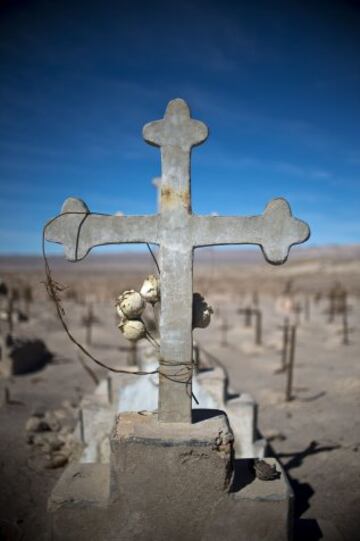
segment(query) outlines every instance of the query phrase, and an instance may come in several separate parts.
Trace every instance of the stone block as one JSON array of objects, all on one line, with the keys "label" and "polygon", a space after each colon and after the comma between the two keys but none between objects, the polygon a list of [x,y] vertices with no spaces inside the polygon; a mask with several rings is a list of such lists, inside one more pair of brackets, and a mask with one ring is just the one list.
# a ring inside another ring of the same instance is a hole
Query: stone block
[{"label": "stone block", "polygon": [[242,393],[239,397],[231,399],[226,404],[226,413],[229,419],[230,425],[234,434],[234,449],[236,458],[261,458],[265,455],[266,440],[259,438],[257,427],[257,405],[252,396],[247,393]]},{"label": "stone block", "polygon": [[225,371],[222,367],[215,367],[215,368],[203,370],[197,376],[198,383],[212,396],[215,402],[219,408],[223,409],[225,402],[226,387],[227,383],[227,379]]},{"label": "stone block", "polygon": [[[169,535],[174,539],[199,539],[203,523],[212,508],[228,491],[232,476],[232,444],[233,436],[228,424],[226,416],[220,412],[208,412],[203,410],[194,412],[195,420],[194,424],[178,424],[158,423],[156,414],[142,415],[131,413],[123,414],[118,417],[111,439],[111,477],[110,492],[112,503],[128,510],[129,516],[141,516],[143,531],[141,539],[168,539]],[[126,534],[132,540],[130,527]]]},{"label": "stone block", "polygon": [[[87,396],[81,403],[83,428],[82,428],[85,446],[81,457],[80,462],[86,463],[109,462],[109,458],[105,456],[99,451],[104,441],[109,438],[110,428],[113,424],[115,416],[114,408],[110,405],[99,402],[97,399],[92,400]],[[78,423],[74,432],[75,437],[80,441],[82,439],[80,423]]]}]

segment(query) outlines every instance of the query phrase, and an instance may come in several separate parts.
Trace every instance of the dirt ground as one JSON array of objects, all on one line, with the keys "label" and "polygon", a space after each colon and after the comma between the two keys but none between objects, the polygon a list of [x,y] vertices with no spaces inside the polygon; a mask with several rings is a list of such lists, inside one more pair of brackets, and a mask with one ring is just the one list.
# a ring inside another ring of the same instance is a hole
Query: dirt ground
[{"label": "dirt ground", "polygon": [[[304,252],[281,268],[268,267],[251,254],[241,259],[218,252],[208,252],[195,268],[195,290],[203,293],[215,311],[210,328],[193,333],[200,346],[219,359],[228,371],[231,388],[238,392],[245,391],[253,394],[259,405],[259,427],[284,465],[295,492],[296,540],[352,541],[359,538],[360,524],[360,366],[360,258],[358,249],[320,253]],[[84,394],[94,389],[94,383],[79,362],[77,351],[65,334],[41,283],[44,279],[40,260],[13,259],[0,261],[1,278],[14,286],[32,285],[34,300],[31,304],[29,322],[15,323],[14,335],[43,338],[53,355],[52,361],[42,370],[26,375],[9,378],[0,377],[0,531],[6,540],[44,541],[49,539],[46,501],[63,468],[49,469],[47,457],[34,446],[27,443],[25,424],[32,412],[39,407],[48,410],[76,405]],[[70,286],[62,293],[67,320],[72,331],[82,343],[87,333],[82,321],[90,303],[99,321],[93,326],[91,352],[113,366],[126,365],[126,344],[116,327],[114,299],[125,288],[138,288],[143,278],[154,269],[149,257],[123,256],[92,259],[88,264],[63,265],[60,260],[52,261],[56,279]],[[279,310],[279,297],[286,287],[290,287],[293,297],[302,309],[298,317],[294,375],[293,400],[285,402],[286,374],[276,372],[280,366],[284,313]],[[328,290],[339,279],[348,292],[350,344],[342,345],[342,318],[338,315],[332,323],[328,322]],[[257,296],[262,315],[262,346],[254,344],[254,324],[250,327],[244,326],[244,316],[236,311],[254,302]],[[304,307],[309,302],[310,315],[305,318]],[[106,371],[92,367],[100,377]],[[229,328],[224,337],[224,320]],[[2,322],[2,333],[6,333],[6,323]]]}]

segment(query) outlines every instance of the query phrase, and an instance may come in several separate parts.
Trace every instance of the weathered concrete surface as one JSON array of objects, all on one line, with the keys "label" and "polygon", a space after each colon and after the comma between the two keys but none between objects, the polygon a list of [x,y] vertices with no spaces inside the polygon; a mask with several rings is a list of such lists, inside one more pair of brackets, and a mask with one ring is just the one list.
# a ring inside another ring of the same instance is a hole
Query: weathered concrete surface
[{"label": "weathered concrete surface", "polygon": [[176,99],[169,102],[163,119],[147,124],[142,132],[147,143],[160,147],[162,167],[161,178],[160,211],[159,215],[134,217],[91,215],[85,203],[78,199],[70,198],[64,204],[61,215],[46,227],[47,240],[63,244],[67,258],[75,261],[85,257],[93,247],[106,244],[150,242],[161,245],[159,261],[161,281],[160,346],[161,359],[160,364],[159,420],[163,422],[191,423],[192,339],[193,251],[195,247],[225,244],[257,244],[261,247],[267,260],[272,263],[279,264],[284,262],[292,245],[304,242],[309,236],[309,228],[305,223],[292,217],[291,210],[287,202],[280,198],[272,200],[267,206],[262,216],[242,217],[194,216],[191,212],[191,198],[190,161],[192,147],[201,144],[207,137],[208,131],[206,125],[191,118],[189,107],[183,99]]},{"label": "weathered concrete surface", "polygon": [[109,469],[107,465],[103,464],[71,464],[64,472],[59,482],[55,487],[48,501],[48,511],[55,513],[58,509],[75,508],[82,508],[86,507],[93,508],[104,508],[108,505],[109,491]]},{"label": "weathered concrete surface", "polygon": [[[116,414],[130,411],[135,412],[146,410],[151,411],[156,411],[159,382],[157,373],[132,380],[126,380],[121,376],[113,374],[100,382],[94,393],[85,397],[81,402],[83,431],[86,446],[81,458],[81,462],[110,462],[110,452],[108,443],[111,430]],[[193,400],[193,409],[200,409],[221,410],[227,415],[234,438],[234,446],[235,458],[263,458],[266,453],[266,442],[259,434],[257,426],[257,405],[252,396],[246,392],[238,394],[229,389],[226,373],[222,367],[218,367],[200,371],[193,379],[193,390],[199,404]],[[150,372],[157,366],[156,357],[151,349],[153,355],[146,357],[143,350],[139,352],[139,359],[141,363],[141,368]],[[110,387],[113,391],[113,400],[109,403],[109,395],[108,378],[112,379]],[[76,434],[80,440],[80,429],[78,424]]]},{"label": "weathered concrete surface", "polygon": [[75,431],[75,435],[81,442],[82,438],[85,445],[80,461],[84,463],[91,463],[102,462],[104,459],[103,452],[105,443],[109,438],[110,427],[112,426],[115,414],[111,405],[106,404],[91,399],[88,397],[81,402],[82,416],[81,420],[77,425]]},{"label": "weathered concrete surface", "polygon": [[257,428],[257,405],[252,396],[247,393],[242,393],[239,397],[228,401],[225,410],[229,420],[230,425],[233,429],[235,441],[234,444],[235,456],[243,458],[251,458],[255,457],[262,458],[266,455],[266,440],[260,437]]},{"label": "weathered concrete surface", "polygon": [[236,458],[263,458],[266,452],[266,440],[262,439],[259,435],[257,427],[257,405],[252,396],[247,393],[233,394],[233,396],[229,393],[227,377],[225,371],[220,365],[213,369],[201,371],[196,377],[198,382],[204,390],[212,396],[217,408],[225,412],[227,416],[234,435],[234,450]]},{"label": "weathered concrete surface", "polygon": [[67,467],[54,489],[48,501],[48,510],[50,514],[51,528],[51,541],[100,541],[121,539],[115,535],[111,537],[107,530],[108,505],[109,493],[109,467],[105,464],[72,464]]},{"label": "weathered concrete surface", "polygon": [[[232,461],[232,435],[225,416],[216,414],[200,422],[196,416],[190,430],[188,424],[168,424],[158,423],[155,416],[130,413],[119,416],[114,427],[111,443],[111,467],[105,464],[74,464],[65,470],[48,502],[51,516],[53,541],[164,541],[170,539],[177,541],[233,541],[279,541],[288,539],[288,527],[291,520],[292,493],[278,463],[273,459],[268,459],[276,464],[281,476],[279,480],[265,482],[254,479],[250,460]],[[197,412],[200,419],[205,413]]]},{"label": "weathered concrete surface", "polygon": [[237,462],[239,483],[241,488],[232,492],[218,504],[207,522],[206,529],[201,541],[225,540],[230,541],[285,541],[292,539],[293,519],[293,492],[280,465],[276,459],[268,457],[267,462],[271,464],[276,464],[277,470],[282,473],[279,479],[271,481],[262,481],[252,477],[249,473],[250,461],[242,460]]},{"label": "weathered concrete surface", "polygon": [[[161,539],[172,538],[176,531],[177,539],[199,538],[205,519],[215,503],[228,492],[232,475],[232,434],[224,415],[220,414],[199,422],[195,422],[190,426],[184,423],[178,425],[158,423],[155,415],[142,415],[129,413],[119,417],[111,441],[111,501],[127,511],[135,519],[134,512],[143,518],[140,524],[137,520],[127,528],[125,535],[132,539],[136,530],[141,527],[143,539]],[[202,416],[204,412],[195,412]]]}]

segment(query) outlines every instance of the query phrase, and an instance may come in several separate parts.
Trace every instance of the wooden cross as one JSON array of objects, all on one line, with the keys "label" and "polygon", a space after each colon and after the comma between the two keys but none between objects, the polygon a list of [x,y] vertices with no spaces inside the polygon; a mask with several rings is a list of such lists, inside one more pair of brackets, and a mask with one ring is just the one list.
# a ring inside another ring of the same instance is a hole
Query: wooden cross
[{"label": "wooden cross", "polygon": [[230,329],[227,318],[225,315],[222,319],[222,321],[220,329],[222,333],[221,344],[222,346],[227,347],[228,347],[229,344],[227,338],[228,334],[228,330]]},{"label": "wooden cross", "polygon": [[254,314],[256,319],[255,332],[255,344],[257,345],[261,345],[262,343],[262,311],[258,308],[254,308],[256,309],[252,309],[252,313]]},{"label": "wooden cross", "polygon": [[160,375],[158,416],[161,422],[191,422],[192,346],[193,250],[197,247],[230,244],[256,244],[261,246],[266,259],[273,264],[285,263],[291,245],[303,243],[309,236],[309,228],[305,223],[292,217],[288,203],[282,198],[272,200],[260,216],[244,217],[200,216],[191,214],[190,167],[191,149],[205,141],[208,134],[207,125],[191,118],[189,108],[184,100],[176,99],[169,102],[163,119],[145,125],[143,135],[146,142],[160,148],[162,165],[160,195],[160,210],[158,214],[147,216],[107,216],[91,214],[82,199],[68,198],[62,208],[62,214],[46,228],[46,240],[63,244],[66,256],[69,260],[76,261],[84,258],[93,247],[108,244],[133,243],[152,243],[160,245],[159,262],[161,281],[160,345]]},{"label": "wooden cross", "polygon": [[296,325],[290,325],[290,342],[289,355],[286,367],[287,372],[286,389],[286,393],[285,397],[286,401],[291,401],[293,398],[292,392],[293,384],[294,361],[295,359],[296,337]]},{"label": "wooden cross", "polygon": [[92,330],[93,324],[98,322],[98,318],[94,315],[93,308],[92,304],[89,304],[88,307],[87,312],[82,318],[82,322],[86,329],[86,343],[87,345],[91,345],[92,341]]}]

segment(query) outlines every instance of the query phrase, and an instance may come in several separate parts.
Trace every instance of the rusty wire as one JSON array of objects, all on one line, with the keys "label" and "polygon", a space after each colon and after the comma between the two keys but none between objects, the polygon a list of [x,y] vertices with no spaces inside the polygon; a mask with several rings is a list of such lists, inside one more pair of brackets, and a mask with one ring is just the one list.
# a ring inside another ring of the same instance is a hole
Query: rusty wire
[{"label": "rusty wire", "polygon": [[117,369],[109,366],[95,357],[74,337],[65,320],[65,311],[62,304],[60,293],[67,287],[53,280],[51,269],[46,252],[45,243],[45,235],[47,227],[60,217],[68,214],[73,215],[83,215],[83,218],[79,226],[76,239],[75,257],[77,258],[80,233],[80,230],[88,216],[96,214],[96,215],[107,216],[107,214],[75,211],[67,211],[56,216],[47,222],[43,228],[42,237],[42,252],[45,268],[45,275],[46,279],[45,284],[48,293],[55,305],[58,317],[68,337],[80,350],[84,354],[99,366],[111,372],[140,375],[149,375],[158,373],[158,369],[153,371],[143,371],[133,372],[122,369]]},{"label": "rusty wire", "polygon": [[[62,303],[61,294],[67,287],[53,279],[52,272],[46,252],[45,244],[46,238],[45,239],[46,230],[52,223],[62,216],[67,215],[83,215],[83,219],[80,222],[76,237],[75,258],[77,260],[79,242],[81,229],[89,215],[105,216],[109,216],[108,214],[77,211],[65,211],[48,221],[43,228],[42,237],[42,253],[45,269],[45,286],[49,296],[55,305],[58,317],[69,339],[83,354],[89,358],[99,366],[115,373],[134,375],[149,375],[158,374],[173,382],[185,384],[189,396],[194,398],[195,402],[199,403],[193,392],[189,390],[192,379],[192,373],[193,359],[190,363],[181,362],[165,361],[164,359],[160,359],[158,368],[152,371],[142,371],[132,372],[127,370],[114,368],[101,361],[89,352],[85,346],[76,339],[70,330],[65,318],[65,311]],[[185,369],[185,374],[180,370],[172,375],[166,374],[161,371],[161,366],[181,367]],[[160,274],[159,266],[156,258],[151,249],[150,245],[146,243],[159,273]],[[183,380],[178,378],[184,376]]]}]

